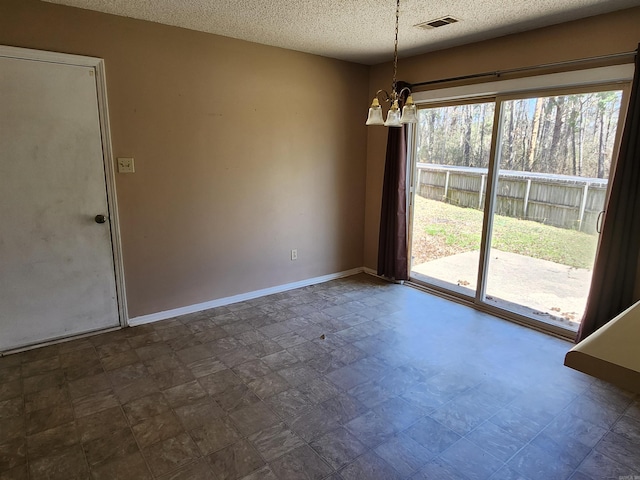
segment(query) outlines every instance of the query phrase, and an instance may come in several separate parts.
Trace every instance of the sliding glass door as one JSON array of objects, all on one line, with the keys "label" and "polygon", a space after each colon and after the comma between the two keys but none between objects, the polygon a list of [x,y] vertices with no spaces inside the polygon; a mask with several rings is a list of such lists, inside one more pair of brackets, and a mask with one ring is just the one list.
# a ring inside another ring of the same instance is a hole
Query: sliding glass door
[{"label": "sliding glass door", "polygon": [[560,94],[534,94],[425,106],[419,110],[419,122],[416,129],[411,232],[412,280],[469,300],[480,306],[499,310],[511,316],[575,331],[584,311],[598,239],[598,220],[605,207],[609,175],[616,144],[622,96],[620,87],[601,87],[596,89],[567,91]]},{"label": "sliding glass door", "polygon": [[418,279],[451,290],[466,296],[475,297],[476,293],[483,218],[491,141],[491,135],[495,111],[493,102],[479,102],[419,109],[418,115],[415,184],[412,245],[412,275]]}]

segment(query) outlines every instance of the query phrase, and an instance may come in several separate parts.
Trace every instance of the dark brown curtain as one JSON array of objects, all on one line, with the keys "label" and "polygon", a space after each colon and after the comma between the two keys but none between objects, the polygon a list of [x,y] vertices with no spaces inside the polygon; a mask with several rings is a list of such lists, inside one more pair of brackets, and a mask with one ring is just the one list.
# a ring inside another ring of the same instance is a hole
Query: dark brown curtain
[{"label": "dark brown curtain", "polygon": [[635,299],[634,294],[640,250],[640,62],[636,54],[636,65],[629,106],[621,141],[619,156],[612,181],[610,194],[602,228],[600,243],[594,267],[592,283],[585,313],[576,340],[581,341],[634,303]]},{"label": "dark brown curtain", "polygon": [[[407,156],[406,125],[401,127],[389,127],[386,154],[379,238],[377,274],[395,280],[408,280],[407,217],[406,212],[406,204],[407,192],[406,188],[407,168]],[[399,81],[397,87],[398,91],[409,84]]]}]

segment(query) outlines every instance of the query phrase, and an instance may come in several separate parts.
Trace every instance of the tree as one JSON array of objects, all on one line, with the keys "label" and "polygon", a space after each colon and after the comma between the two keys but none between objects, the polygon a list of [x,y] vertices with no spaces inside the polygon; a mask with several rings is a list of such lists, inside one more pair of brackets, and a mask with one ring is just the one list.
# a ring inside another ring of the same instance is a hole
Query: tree
[{"label": "tree", "polygon": [[534,113],[530,147],[526,162],[523,166],[523,171],[533,171],[533,167],[535,162],[535,158],[538,141],[538,137],[540,126],[540,120],[542,112],[543,98],[539,97],[536,101]]},{"label": "tree", "polygon": [[[500,169],[504,169],[565,175],[606,178],[610,169],[613,144],[617,127],[621,97],[621,91],[611,91],[508,100],[503,102]],[[488,167],[495,106],[493,102],[485,102],[420,109],[419,115],[417,147],[418,159],[424,162],[445,165]]]}]

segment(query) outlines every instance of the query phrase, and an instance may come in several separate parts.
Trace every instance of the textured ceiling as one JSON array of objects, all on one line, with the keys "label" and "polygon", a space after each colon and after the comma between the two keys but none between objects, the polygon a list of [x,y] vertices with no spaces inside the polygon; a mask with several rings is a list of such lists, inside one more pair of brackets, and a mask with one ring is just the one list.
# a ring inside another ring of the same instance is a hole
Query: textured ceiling
[{"label": "textured ceiling", "polygon": [[[365,64],[375,64],[390,60],[393,52],[395,0],[104,0],[44,0],[46,1],[201,31]],[[486,39],[640,5],[640,0],[401,0],[399,43],[400,57],[412,55]],[[460,22],[433,30],[420,29],[413,25],[444,16],[454,16]]]}]

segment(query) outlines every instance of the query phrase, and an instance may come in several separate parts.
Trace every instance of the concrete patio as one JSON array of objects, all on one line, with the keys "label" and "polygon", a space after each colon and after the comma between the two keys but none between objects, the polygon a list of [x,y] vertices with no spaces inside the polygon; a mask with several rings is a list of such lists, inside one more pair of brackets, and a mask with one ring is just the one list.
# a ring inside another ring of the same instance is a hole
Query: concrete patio
[{"label": "concrete patio", "polygon": [[[590,285],[592,271],[585,269],[580,269],[548,261],[517,254],[492,249],[489,264],[489,270],[486,293],[488,303],[537,319],[558,323],[575,331],[583,314]],[[412,267],[412,276],[467,295],[474,296],[477,286],[477,266],[479,262],[479,250],[457,254],[424,263]]]}]

